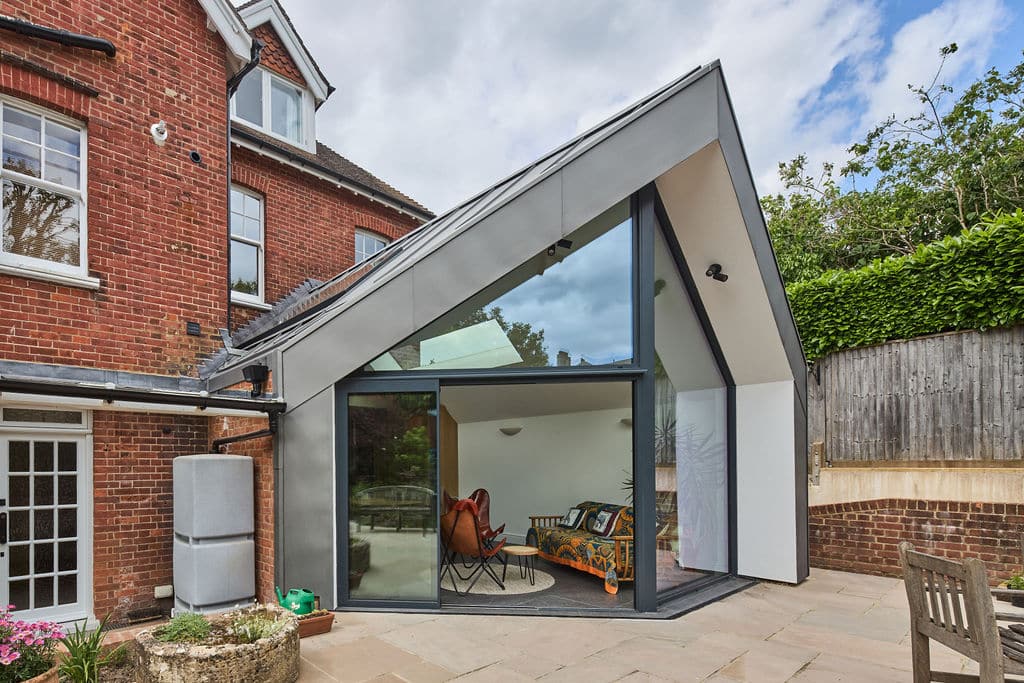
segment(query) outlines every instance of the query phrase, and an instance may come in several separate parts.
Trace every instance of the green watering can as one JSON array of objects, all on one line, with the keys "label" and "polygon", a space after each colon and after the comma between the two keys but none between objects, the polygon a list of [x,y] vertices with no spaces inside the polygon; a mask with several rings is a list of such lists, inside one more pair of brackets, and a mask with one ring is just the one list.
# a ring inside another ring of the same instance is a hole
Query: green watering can
[{"label": "green watering can", "polygon": [[297,615],[303,615],[314,611],[315,603],[315,599],[314,594],[311,590],[303,588],[296,588],[290,589],[287,595],[283,595],[281,589],[275,585],[275,590],[280,604],[282,607],[291,611]]}]

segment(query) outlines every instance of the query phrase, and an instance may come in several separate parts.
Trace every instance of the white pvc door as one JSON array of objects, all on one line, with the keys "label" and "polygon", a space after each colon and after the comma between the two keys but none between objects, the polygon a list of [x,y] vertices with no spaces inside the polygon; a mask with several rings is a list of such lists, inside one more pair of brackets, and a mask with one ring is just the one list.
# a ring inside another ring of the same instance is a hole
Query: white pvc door
[{"label": "white pvc door", "polygon": [[86,437],[72,434],[27,432],[0,434],[0,554],[0,605],[14,604],[19,617],[60,621],[87,617],[90,576],[89,568],[91,543],[86,447]]}]

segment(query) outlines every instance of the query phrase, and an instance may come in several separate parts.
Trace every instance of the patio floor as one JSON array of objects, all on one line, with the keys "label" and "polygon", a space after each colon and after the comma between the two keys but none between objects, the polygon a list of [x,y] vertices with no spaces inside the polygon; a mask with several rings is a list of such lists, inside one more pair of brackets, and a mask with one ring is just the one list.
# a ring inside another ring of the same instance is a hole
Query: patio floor
[{"label": "patio floor", "polygon": [[[339,613],[332,632],[302,641],[301,682],[340,681],[528,681],[715,681],[719,683],[789,681],[806,683],[911,681],[908,633],[908,610],[901,580],[814,569],[809,580],[797,587],[763,583],[675,620],[601,619],[459,615],[367,613]],[[932,666],[946,670],[977,672],[960,656],[933,643]]]}]

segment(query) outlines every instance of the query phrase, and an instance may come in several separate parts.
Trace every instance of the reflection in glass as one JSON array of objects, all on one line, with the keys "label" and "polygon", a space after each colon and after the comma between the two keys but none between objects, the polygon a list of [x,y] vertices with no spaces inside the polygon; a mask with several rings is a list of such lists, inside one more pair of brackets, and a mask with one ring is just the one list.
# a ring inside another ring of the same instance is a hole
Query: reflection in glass
[{"label": "reflection in glass", "polygon": [[54,544],[46,543],[44,544],[34,544],[33,549],[34,558],[33,565],[35,574],[52,573],[54,570]]},{"label": "reflection in glass", "polygon": [[34,582],[35,593],[34,594],[33,607],[38,608],[52,606],[54,603],[54,579],[51,575],[46,577],[36,578]]},{"label": "reflection in glass", "polygon": [[[77,513],[76,509],[60,509],[58,513],[58,533],[61,538],[72,538],[77,536]],[[37,531],[37,538],[50,538],[53,534],[46,536],[39,536]],[[50,522],[52,526],[52,516]]]},{"label": "reflection in glass", "polygon": [[65,541],[58,544],[58,571],[74,571],[77,567],[77,541]]},{"label": "reflection in glass", "polygon": [[9,471],[14,472],[27,472],[29,469],[29,441],[11,441],[9,444]]},{"label": "reflection in glass", "polygon": [[51,508],[42,510],[37,509],[33,510],[34,528],[34,539],[48,539],[53,538],[54,524],[54,512]]},{"label": "reflection in glass", "polygon": [[52,472],[54,468],[54,444],[51,442],[44,442],[36,441],[34,444],[34,470],[36,473],[45,472]]},{"label": "reflection in glass", "polygon": [[3,181],[3,223],[2,246],[5,252],[49,261],[77,266],[80,262],[79,231],[79,202],[71,197],[12,181]]},{"label": "reflection in glass", "polygon": [[710,572],[727,572],[729,568],[726,408],[726,388],[665,239],[658,228],[655,246],[655,455],[657,519],[657,584],[659,590],[671,589]]},{"label": "reflection in glass", "polygon": [[29,511],[13,511],[9,513],[9,533],[11,541],[25,541],[29,540]]},{"label": "reflection in glass", "polygon": [[58,477],[58,504],[62,505],[75,504],[77,497],[77,485],[76,476],[72,475],[62,475]]},{"label": "reflection in glass", "polygon": [[14,507],[26,507],[30,505],[30,477],[12,476],[9,479],[9,485],[10,505]]},{"label": "reflection in glass", "polygon": [[66,575],[58,577],[58,605],[71,604],[77,602],[77,575]]},{"label": "reflection in glass", "polygon": [[29,574],[29,545],[10,546],[10,561],[9,570],[10,576],[24,576]]},{"label": "reflection in glass", "polygon": [[240,118],[262,128],[263,122],[262,85],[263,74],[261,70],[254,69],[243,78],[234,95],[235,114]]},{"label": "reflection in glass", "polygon": [[9,593],[8,597],[9,603],[14,605],[17,611],[31,608],[29,596],[29,579],[14,581],[9,582]]},{"label": "reflection in glass", "polygon": [[375,599],[435,601],[438,595],[436,518],[437,494],[437,404],[434,392],[351,394],[348,400],[349,505],[350,532],[348,563],[350,598],[355,599]]},{"label": "reflection in glass", "polygon": [[628,201],[618,204],[463,303],[371,363],[367,371],[610,365],[632,364],[632,226]]},{"label": "reflection in glass", "polygon": [[53,505],[54,491],[54,483],[52,475],[36,475],[34,478],[34,505],[41,506]]},{"label": "reflection in glass", "polygon": [[259,295],[258,264],[259,252],[257,247],[249,244],[233,240],[231,244],[231,274],[232,290],[246,294]]},{"label": "reflection in glass", "polygon": [[301,94],[297,89],[279,80],[271,78],[271,126],[274,133],[290,140],[299,141],[300,135],[300,112]]}]

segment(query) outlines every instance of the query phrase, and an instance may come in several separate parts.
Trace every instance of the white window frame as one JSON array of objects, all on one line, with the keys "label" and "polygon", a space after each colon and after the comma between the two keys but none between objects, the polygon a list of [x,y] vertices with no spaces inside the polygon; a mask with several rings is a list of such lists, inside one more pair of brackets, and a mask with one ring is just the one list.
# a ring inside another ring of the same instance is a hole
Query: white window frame
[{"label": "white window frame", "polygon": [[82,450],[81,468],[78,474],[79,525],[78,542],[78,576],[82,584],[79,588],[82,599],[77,610],[67,609],[57,605],[34,611],[30,619],[50,619],[60,623],[85,622],[88,627],[94,628],[97,624],[93,611],[94,592],[93,579],[94,535],[93,504],[93,468],[94,440],[92,432],[92,411],[20,403],[2,404],[5,408],[22,408],[40,410],[73,410],[82,414],[82,423],[75,425],[54,423],[4,422],[0,412],[0,435],[7,439],[43,440],[50,438],[57,440],[76,440]]},{"label": "white window frame", "polygon": [[[53,112],[42,107],[11,97],[0,95],[0,136],[3,129],[4,104],[43,118],[41,154],[41,162],[45,165],[46,150],[45,143],[45,124],[46,120],[79,130],[80,135],[79,176],[79,187],[75,188],[4,169],[0,161],[0,181],[8,180],[73,198],[79,203],[79,265],[75,266],[22,255],[5,252],[0,243],[0,273],[95,289],[100,285],[99,279],[88,276],[88,201],[87,197],[88,169],[87,127],[85,123]],[[6,210],[0,198],[0,216]]]},{"label": "white window frame", "polygon": [[[304,86],[281,76],[267,69],[259,67],[255,71],[261,75],[262,111],[263,125],[258,125],[241,117],[237,114],[234,94],[231,99],[230,110],[232,119],[246,126],[257,129],[271,137],[291,145],[300,147],[312,153],[316,154],[315,131],[315,111],[312,93]],[[272,107],[271,103],[272,91],[271,84],[275,81],[297,90],[300,94],[301,100],[299,108],[299,140],[294,140],[278,134],[272,130]]]},{"label": "white window frame", "polygon": [[[260,307],[264,306],[265,286],[265,218],[266,212],[264,196],[243,186],[232,184],[231,190],[251,197],[259,201],[260,211],[259,222],[260,232],[259,241],[236,235],[230,231],[230,215],[231,211],[229,205],[229,228],[230,238],[232,242],[236,241],[257,247],[257,263],[258,295],[253,295],[230,289],[231,303]],[[229,264],[229,280],[230,278],[230,262]]]},{"label": "white window frame", "polygon": [[364,258],[360,260],[360,252],[358,248],[357,240],[354,239],[355,245],[354,253],[355,263],[359,264],[372,257],[390,245],[392,241],[384,236],[369,230],[363,229],[356,229],[355,233],[356,237],[361,235],[382,243],[383,247],[372,254],[368,254]]}]

